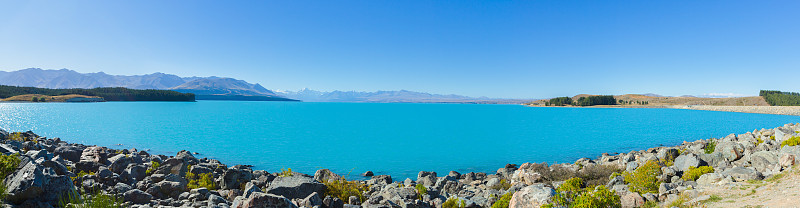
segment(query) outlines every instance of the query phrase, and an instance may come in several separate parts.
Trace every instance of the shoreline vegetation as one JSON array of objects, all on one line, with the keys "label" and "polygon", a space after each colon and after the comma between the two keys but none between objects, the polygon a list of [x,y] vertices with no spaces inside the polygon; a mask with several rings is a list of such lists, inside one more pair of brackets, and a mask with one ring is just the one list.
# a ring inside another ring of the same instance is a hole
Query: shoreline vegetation
[{"label": "shoreline vegetation", "polygon": [[[195,101],[195,95],[190,93],[184,93],[168,90],[141,90],[118,87],[113,87],[86,89],[51,89],[31,87],[21,87],[0,85],[0,97],[3,101],[28,101],[33,102],[32,97],[37,97],[38,102],[44,101],[47,102],[51,101],[56,102],[61,102],[56,99],[48,100],[47,98],[62,96],[82,97],[89,98],[101,98],[105,101]],[[31,97],[31,99],[12,99],[16,96]],[[45,96],[49,96],[42,100],[40,99]],[[11,100],[7,99],[12,98]]]},{"label": "shoreline vegetation", "polygon": [[601,108],[665,108],[699,110],[767,114],[789,115],[800,116],[800,93],[769,90],[760,90],[760,96],[748,97],[714,98],[702,98],[689,96],[673,97],[667,97],[655,95],[645,95],[633,94],[617,95],[613,96],[609,95],[591,95],[583,94],[572,97],[558,97],[550,99],[543,99],[523,104],[530,107],[578,107]]},{"label": "shoreline vegetation", "polygon": [[[772,206],[796,204],[796,197],[784,194],[780,197],[770,196],[768,200],[746,200],[767,188],[777,187],[798,181],[800,171],[796,166],[800,157],[800,124],[787,124],[773,129],[763,129],[719,138],[703,139],[667,147],[658,147],[626,153],[603,154],[596,158],[581,158],[572,163],[553,164],[541,163],[508,164],[492,173],[461,173],[454,171],[441,175],[435,172],[420,171],[416,179],[397,180],[388,175],[375,175],[369,171],[363,174],[367,180],[350,180],[327,169],[319,169],[312,176],[286,169],[273,172],[255,170],[246,165],[227,166],[218,160],[199,157],[198,152],[180,151],[175,156],[155,155],[135,149],[118,149],[65,142],[59,139],[41,137],[32,132],[7,132],[0,129],[0,174],[4,177],[0,189],[5,204],[24,207],[63,207],[77,205],[91,207],[324,207],[328,208],[417,207],[455,208],[468,207],[516,208],[529,207],[671,207],[720,206],[738,202]],[[800,187],[788,186],[783,191],[800,191]],[[741,190],[744,196],[733,194],[732,190]]]}]

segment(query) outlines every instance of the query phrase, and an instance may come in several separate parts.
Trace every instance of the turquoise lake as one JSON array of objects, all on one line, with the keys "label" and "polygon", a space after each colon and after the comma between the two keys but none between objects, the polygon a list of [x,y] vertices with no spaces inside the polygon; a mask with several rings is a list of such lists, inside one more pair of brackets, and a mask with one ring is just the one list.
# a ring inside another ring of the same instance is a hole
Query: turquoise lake
[{"label": "turquoise lake", "polygon": [[676,145],[682,142],[717,137],[800,122],[800,116],[791,116],[666,109],[595,108],[543,108],[512,105],[437,104],[334,103],[216,101],[193,102],[117,102],[95,103],[0,103],[0,128],[10,131],[33,131],[42,136],[59,137],[66,141],[117,148],[149,149],[151,153],[172,155],[183,149],[200,153],[199,157],[215,158],[229,165],[246,164],[272,172],[285,168],[312,175],[316,169],[327,168],[353,178],[367,170],[380,174],[391,174],[395,180],[414,179],[420,170],[434,171],[444,174],[451,170],[462,172],[493,172],[508,163],[541,162],[571,162],[582,157],[596,158],[602,153],[626,152],[662,145]]}]

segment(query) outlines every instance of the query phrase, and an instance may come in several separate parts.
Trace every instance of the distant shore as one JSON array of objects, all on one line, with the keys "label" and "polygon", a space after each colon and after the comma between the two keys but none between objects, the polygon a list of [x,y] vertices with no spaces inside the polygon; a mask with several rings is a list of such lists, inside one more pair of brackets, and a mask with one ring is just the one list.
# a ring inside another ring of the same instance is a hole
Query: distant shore
[{"label": "distant shore", "polygon": [[715,111],[732,112],[749,113],[766,114],[787,115],[800,116],[800,106],[723,106],[701,105],[602,105],[581,107],[577,106],[552,106],[530,105],[524,105],[530,107],[565,107],[588,108],[662,108],[683,109],[696,110]]}]

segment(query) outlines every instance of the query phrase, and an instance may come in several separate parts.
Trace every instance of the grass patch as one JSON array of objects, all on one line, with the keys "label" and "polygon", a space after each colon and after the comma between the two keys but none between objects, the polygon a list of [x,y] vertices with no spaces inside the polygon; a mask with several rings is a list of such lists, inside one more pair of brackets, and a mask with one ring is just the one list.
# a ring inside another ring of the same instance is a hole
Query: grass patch
[{"label": "grass patch", "polygon": [[491,208],[508,208],[509,206],[510,201],[514,193],[515,192],[507,192],[507,193],[502,195],[494,204],[492,204]]},{"label": "grass patch", "polygon": [[765,180],[765,181],[770,182],[777,182],[781,180],[785,175],[785,173],[778,173],[780,174],[776,174],[766,179]]},{"label": "grass patch", "polygon": [[448,199],[442,204],[442,208],[464,208],[466,207],[466,203],[465,200],[462,200],[455,197],[453,197]]},{"label": "grass patch", "polygon": [[293,176],[293,173],[291,168],[286,168],[288,169],[281,169],[281,172],[277,175],[280,177],[288,177]]},{"label": "grass patch", "polygon": [[707,166],[701,166],[696,168],[694,167],[690,167],[688,171],[682,176],[682,179],[686,181],[694,181],[698,179],[701,175],[708,173],[713,173],[714,171],[713,167]]},{"label": "grass patch", "polygon": [[510,188],[511,186],[511,184],[505,179],[501,179],[499,183],[490,187],[491,189],[500,190],[506,190]]},{"label": "grass patch", "polygon": [[366,199],[363,193],[368,190],[369,190],[369,186],[363,184],[359,181],[349,181],[342,179],[340,180],[332,180],[324,181],[323,183],[326,187],[326,188],[323,194],[326,196],[337,197],[342,200],[347,200],[351,196],[356,196],[363,203]]},{"label": "grass patch", "polygon": [[85,195],[82,197],[77,194],[76,192],[65,194],[66,198],[61,197],[60,203],[60,207],[71,208],[123,208],[123,202],[122,198],[112,195],[102,193],[98,193],[93,195]]},{"label": "grass patch", "polygon": [[155,161],[151,161],[151,165],[150,166],[146,171],[146,175],[151,175],[154,171],[160,167],[160,163],[159,163]]},{"label": "grass patch", "polygon": [[204,188],[208,189],[209,190],[216,190],[218,187],[216,183],[215,183],[211,173],[207,173],[195,174],[188,171],[187,171],[186,175],[186,179],[189,180],[187,186],[189,189]]},{"label": "grass patch", "polygon": [[658,188],[661,182],[658,182],[658,176],[661,175],[661,166],[657,162],[653,161],[649,161],[642,166],[631,172],[626,172],[623,174],[625,178],[625,182],[629,183],[630,190],[641,194],[648,193],[658,193]]},{"label": "grass patch", "polygon": [[788,146],[795,146],[800,144],[800,136],[794,136],[789,139],[782,142],[781,143],[781,147]]},{"label": "grass patch", "polygon": [[427,195],[427,189],[424,185],[420,184],[417,184],[415,187],[415,188],[419,195],[418,198],[420,200],[422,200],[423,196],[423,195]]},{"label": "grass patch", "polygon": [[618,207],[622,204],[620,198],[614,191],[610,191],[602,185],[597,187],[591,186],[586,187],[581,178],[571,178],[557,188],[556,195],[551,198],[553,202],[545,207]]},{"label": "grass patch", "polygon": [[704,153],[709,154],[713,153],[715,150],[716,144],[717,144],[716,140],[712,138],[713,139],[709,139],[708,142],[704,148]]},{"label": "grass patch", "polygon": [[702,201],[704,203],[712,203],[721,201],[723,198],[717,195],[711,195],[710,198]]}]

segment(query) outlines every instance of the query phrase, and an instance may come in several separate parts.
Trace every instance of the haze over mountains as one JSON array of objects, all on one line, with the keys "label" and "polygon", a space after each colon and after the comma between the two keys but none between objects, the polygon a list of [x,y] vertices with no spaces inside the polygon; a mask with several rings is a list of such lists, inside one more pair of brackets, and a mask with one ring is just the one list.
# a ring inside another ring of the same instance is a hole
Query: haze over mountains
[{"label": "haze over mountains", "polygon": [[277,93],[265,88],[259,84],[253,84],[239,79],[220,77],[181,77],[176,75],[161,73],[157,73],[142,75],[110,75],[102,72],[92,73],[80,73],[69,69],[51,70],[45,70],[37,68],[30,68],[11,72],[0,71],[0,85],[20,86],[61,89],[72,88],[121,87],[136,89],[163,89],[202,95],[255,96],[276,97],[281,97],[311,102],[406,102],[429,103],[524,103],[531,100],[511,99],[497,99],[482,97],[477,98],[457,95],[445,95],[402,90],[398,91],[359,92],[353,91],[339,91],[325,92],[306,89],[298,91],[282,91]]}]

